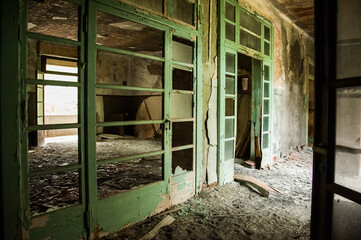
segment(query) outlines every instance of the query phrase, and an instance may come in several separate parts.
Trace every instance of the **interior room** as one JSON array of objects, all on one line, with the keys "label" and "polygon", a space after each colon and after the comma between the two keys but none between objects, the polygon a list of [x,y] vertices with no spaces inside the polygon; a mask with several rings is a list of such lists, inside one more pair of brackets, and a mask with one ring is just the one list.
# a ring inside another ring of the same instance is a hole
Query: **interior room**
[{"label": "interior room", "polygon": [[361,235],[361,118],[360,63],[361,37],[360,18],[361,4],[356,0],[339,1],[223,0],[5,0],[0,2],[0,67],[0,127],[1,172],[0,189],[0,239],[321,239],[359,239]]}]

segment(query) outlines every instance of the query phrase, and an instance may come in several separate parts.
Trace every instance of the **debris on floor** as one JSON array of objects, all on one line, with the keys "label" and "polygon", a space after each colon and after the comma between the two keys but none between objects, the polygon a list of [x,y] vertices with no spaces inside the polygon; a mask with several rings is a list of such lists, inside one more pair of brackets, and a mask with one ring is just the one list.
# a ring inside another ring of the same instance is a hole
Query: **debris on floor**
[{"label": "debris on floor", "polygon": [[[276,240],[281,239],[296,239],[305,240],[310,238],[310,227],[312,168],[312,152],[307,147],[298,151],[294,150],[288,153],[285,158],[281,158],[275,163],[277,167],[262,170],[250,169],[235,163],[235,173],[254,177],[265,183],[271,188],[278,189],[270,192],[268,198],[263,197],[237,182],[233,182],[222,186],[218,186],[206,189],[200,192],[199,196],[193,198],[184,203],[179,205],[183,209],[169,213],[175,220],[172,224],[161,228],[158,233],[153,239],[159,240],[172,239],[195,239],[199,240],[216,239],[251,239],[255,240],[262,239]],[[117,239],[139,239],[153,229],[165,217],[157,215],[147,219],[142,222],[126,228],[119,232],[104,238],[108,240]]]}]

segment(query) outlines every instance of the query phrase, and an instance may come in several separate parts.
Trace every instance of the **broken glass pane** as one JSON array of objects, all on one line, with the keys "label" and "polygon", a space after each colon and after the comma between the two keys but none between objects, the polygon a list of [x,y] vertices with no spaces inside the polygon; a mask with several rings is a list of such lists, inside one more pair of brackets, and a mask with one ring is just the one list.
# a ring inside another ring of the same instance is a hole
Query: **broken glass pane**
[{"label": "broken glass pane", "polygon": [[173,89],[182,90],[193,91],[193,72],[191,71],[187,71],[175,68],[173,68]]},{"label": "broken glass pane", "polygon": [[232,98],[226,98],[225,103],[225,116],[234,116],[234,99]]},{"label": "broken glass pane", "polygon": [[185,172],[183,171],[189,171],[193,170],[193,157],[194,153],[193,152],[193,148],[184,150],[177,151],[173,151],[172,154],[172,174],[176,174],[175,175]]},{"label": "broken glass pane", "polygon": [[112,85],[136,87],[151,88],[155,88],[162,89],[163,87],[164,76],[163,72],[164,66],[163,62],[134,56],[121,54],[98,50],[97,55],[97,80],[96,80],[98,84],[107,84]]},{"label": "broken glass pane", "polygon": [[164,57],[164,31],[150,27],[146,25],[135,22],[130,20],[106,13],[102,12],[98,12],[97,17],[97,44],[129,51],[136,52],[159,57]]},{"label": "broken glass pane", "polygon": [[269,41],[270,41],[270,28],[266,26],[264,26],[264,38]]},{"label": "broken glass pane", "polygon": [[27,28],[29,32],[37,33],[51,36],[69,39],[78,41],[78,14],[79,10],[77,5],[65,1],[59,0],[49,0],[45,1],[33,0],[28,0],[28,21]]},{"label": "broken glass pane", "polygon": [[109,164],[105,164],[98,166],[97,171],[98,198],[102,198],[110,196],[129,190],[149,184],[163,180],[163,174],[162,170],[163,160],[163,155],[159,155],[155,157],[146,157],[132,160],[124,162],[113,163]]},{"label": "broken glass pane", "polygon": [[268,56],[270,56],[270,44],[266,42],[264,42],[264,54]]},{"label": "broken glass pane", "polygon": [[[163,124],[141,124],[143,125],[138,125],[106,127],[100,127],[97,129],[96,144],[96,158],[98,161],[101,160],[112,159],[132,156],[159,151],[163,149]],[[157,156],[152,156],[155,158]]]},{"label": "broken glass pane", "polygon": [[79,204],[80,200],[79,193],[80,195],[79,186],[79,171],[65,171],[67,172],[55,173],[42,176],[32,177],[29,180],[29,190],[30,194],[29,198],[30,202],[30,209],[33,214],[42,213],[61,208]]},{"label": "broken glass pane", "polygon": [[173,122],[172,125],[172,147],[174,147],[186,145],[193,144],[193,130],[194,122],[192,121],[190,122]]},{"label": "broken glass pane", "polygon": [[74,129],[42,130],[28,132],[29,145],[28,150],[28,156],[29,172],[33,172],[33,171],[52,168],[78,164],[78,129],[74,128]]},{"label": "broken glass pane", "polygon": [[194,25],[194,3],[191,2],[187,0],[174,0],[172,1],[173,5],[173,17],[175,18],[191,25]]}]

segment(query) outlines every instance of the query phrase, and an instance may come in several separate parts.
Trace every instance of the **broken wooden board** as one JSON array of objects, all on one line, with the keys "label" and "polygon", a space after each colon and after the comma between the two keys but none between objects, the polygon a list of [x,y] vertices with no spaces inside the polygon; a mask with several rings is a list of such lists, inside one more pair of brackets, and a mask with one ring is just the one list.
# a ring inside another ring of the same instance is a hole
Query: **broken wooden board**
[{"label": "broken wooden board", "polygon": [[159,223],[148,233],[138,240],[147,240],[151,239],[156,236],[161,228],[165,226],[169,225],[175,220],[172,216],[168,215]]},{"label": "broken wooden board", "polygon": [[237,174],[234,175],[234,180],[241,183],[242,184],[248,184],[253,188],[257,189],[261,196],[266,197],[268,198],[269,194],[269,192],[275,192],[275,190],[274,190],[265,183],[253,177],[245,175]]}]

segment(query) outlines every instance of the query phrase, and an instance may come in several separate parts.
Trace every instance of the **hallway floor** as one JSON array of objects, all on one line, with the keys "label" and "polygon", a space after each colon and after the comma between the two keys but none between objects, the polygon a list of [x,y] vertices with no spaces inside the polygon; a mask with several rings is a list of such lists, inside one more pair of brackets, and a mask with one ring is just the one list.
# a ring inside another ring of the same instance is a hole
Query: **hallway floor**
[{"label": "hallway floor", "polygon": [[139,239],[150,231],[163,219],[169,214],[176,220],[169,225],[161,228],[159,232],[153,239],[268,239],[309,239],[310,225],[312,174],[312,149],[307,147],[302,149],[291,151],[283,158],[279,158],[276,164],[271,169],[258,170],[246,168],[239,164],[235,163],[235,174],[240,174],[252,176],[266,183],[280,192],[271,192],[268,198],[263,197],[247,187],[237,182],[233,182],[222,187],[218,186],[203,190],[199,196],[175,207],[182,209],[170,213],[151,217],[142,222],[127,228],[104,239]]}]

